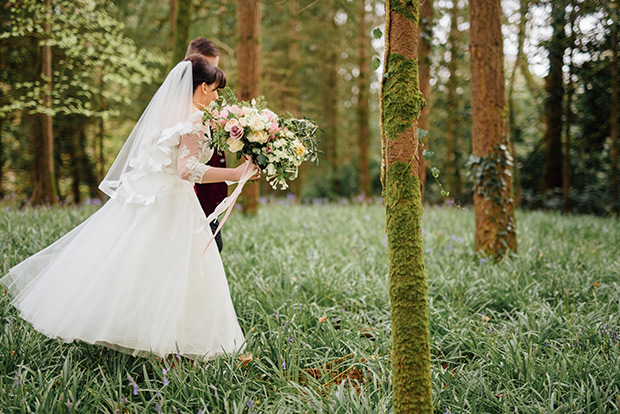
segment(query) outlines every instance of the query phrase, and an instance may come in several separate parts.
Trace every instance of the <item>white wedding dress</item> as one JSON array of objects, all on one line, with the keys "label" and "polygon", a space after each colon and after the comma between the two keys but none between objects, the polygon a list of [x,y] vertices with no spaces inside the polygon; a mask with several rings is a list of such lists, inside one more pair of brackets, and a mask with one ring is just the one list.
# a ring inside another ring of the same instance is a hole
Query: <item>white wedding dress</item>
[{"label": "white wedding dress", "polygon": [[208,130],[200,121],[201,112],[194,112],[188,119],[169,128],[155,129],[156,134],[130,162],[134,169],[125,175],[109,201],[84,222],[53,244],[12,268],[0,281],[13,296],[12,303],[19,311],[20,316],[43,334],[69,342],[76,339],[141,356],[152,354],[163,356],[177,353],[194,359],[207,360],[221,354],[242,350],[244,343],[244,336],[238,323],[218,249],[215,242],[202,254],[212,234],[193,188],[209,167],[204,164],[213,154],[204,141]]}]

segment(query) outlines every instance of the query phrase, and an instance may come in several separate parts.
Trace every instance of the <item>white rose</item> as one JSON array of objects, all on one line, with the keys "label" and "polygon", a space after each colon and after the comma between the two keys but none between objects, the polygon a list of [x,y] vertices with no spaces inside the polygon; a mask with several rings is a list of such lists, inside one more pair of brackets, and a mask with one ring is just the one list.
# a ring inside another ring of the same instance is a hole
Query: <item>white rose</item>
[{"label": "white rose", "polygon": [[270,162],[267,166],[267,175],[274,175],[276,174],[276,170],[274,165],[271,163]]},{"label": "white rose", "polygon": [[247,127],[248,125],[248,117],[244,116],[239,119],[239,124],[243,127]]},{"label": "white rose", "polygon": [[227,143],[229,147],[230,152],[234,153],[240,151],[243,147],[244,145],[242,141],[231,138],[227,138]]},{"label": "white rose", "polygon": [[264,130],[261,130],[257,131],[255,130],[250,133],[247,139],[251,142],[257,142],[261,144],[263,144],[267,141],[269,137],[268,133]]},{"label": "white rose", "polygon": [[253,117],[249,122],[249,126],[250,126],[252,130],[257,131],[264,130],[265,128],[265,124],[257,117]]}]

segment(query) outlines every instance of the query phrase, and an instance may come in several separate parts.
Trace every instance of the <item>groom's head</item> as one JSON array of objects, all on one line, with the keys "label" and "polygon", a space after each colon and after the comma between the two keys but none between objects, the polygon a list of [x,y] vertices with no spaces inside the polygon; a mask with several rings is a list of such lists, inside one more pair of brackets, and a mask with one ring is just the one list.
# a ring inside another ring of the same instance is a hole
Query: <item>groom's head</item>
[{"label": "groom's head", "polygon": [[215,44],[207,39],[202,37],[199,37],[192,40],[189,45],[186,54],[186,58],[191,55],[196,54],[202,55],[206,58],[208,62],[214,66],[218,66],[220,53]]}]

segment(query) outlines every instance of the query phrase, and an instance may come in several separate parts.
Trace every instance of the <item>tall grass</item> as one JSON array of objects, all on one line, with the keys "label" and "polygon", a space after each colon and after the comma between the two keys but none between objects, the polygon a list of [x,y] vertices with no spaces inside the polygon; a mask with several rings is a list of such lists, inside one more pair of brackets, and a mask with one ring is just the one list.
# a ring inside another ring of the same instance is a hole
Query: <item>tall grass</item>
[{"label": "tall grass", "polygon": [[[82,343],[66,344],[44,337],[18,318],[6,294],[0,296],[0,413],[137,413],[154,412],[177,413],[391,413],[390,330],[383,206],[377,205],[336,205],[302,206],[283,204],[263,206],[255,219],[235,214],[225,226],[223,257],[235,306],[249,344],[242,359],[236,354],[207,363],[137,358]],[[434,404],[438,413],[607,413],[620,412],[620,357],[618,336],[620,329],[620,225],[617,220],[536,212],[518,214],[519,253],[496,265],[474,254],[473,247],[473,214],[454,209],[430,208],[424,212],[423,233],[429,287]],[[75,208],[8,210],[0,212],[0,256],[2,273],[56,239],[95,211],[94,206]]]}]

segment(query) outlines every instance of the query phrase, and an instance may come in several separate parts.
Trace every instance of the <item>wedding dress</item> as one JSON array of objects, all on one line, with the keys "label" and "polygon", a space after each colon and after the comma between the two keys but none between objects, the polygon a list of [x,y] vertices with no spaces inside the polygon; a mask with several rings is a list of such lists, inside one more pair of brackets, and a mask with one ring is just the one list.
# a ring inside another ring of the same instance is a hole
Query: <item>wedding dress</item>
[{"label": "wedding dress", "polygon": [[[98,211],[56,242],[12,268],[0,281],[13,296],[12,303],[19,311],[20,316],[42,334],[68,342],[76,339],[141,356],[178,354],[205,361],[221,354],[241,350],[244,345],[244,336],[238,323],[218,249],[214,242],[205,250],[212,234],[193,188],[209,167],[205,165],[212,154],[204,138],[210,132],[201,122],[201,113],[191,106],[191,63],[182,61],[170,74],[139,121],[100,188],[112,197]],[[180,105],[175,116],[168,114],[174,104]]]}]

